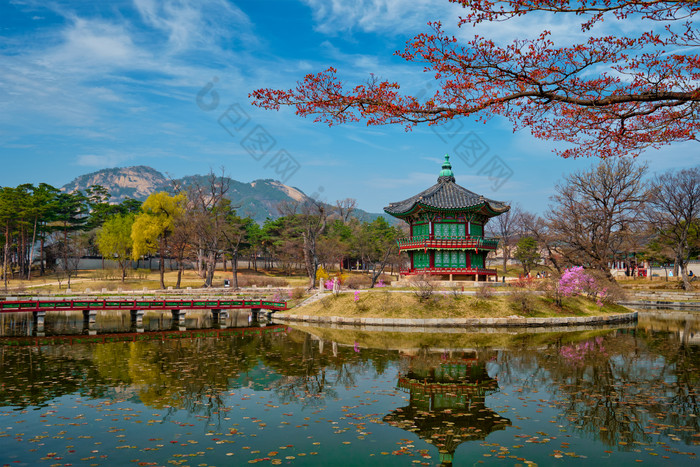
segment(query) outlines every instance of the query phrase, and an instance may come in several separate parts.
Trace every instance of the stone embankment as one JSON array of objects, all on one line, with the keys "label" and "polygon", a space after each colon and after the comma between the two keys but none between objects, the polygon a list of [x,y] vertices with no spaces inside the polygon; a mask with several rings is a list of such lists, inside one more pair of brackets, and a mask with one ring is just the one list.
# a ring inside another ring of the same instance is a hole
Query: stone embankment
[{"label": "stone embankment", "polygon": [[633,307],[652,308],[667,308],[700,309],[700,292],[654,291],[634,291],[628,293],[628,299],[619,302],[620,305]]},{"label": "stone embankment", "polygon": [[638,312],[634,311],[629,313],[610,315],[575,317],[529,318],[520,317],[496,318],[461,318],[427,319],[383,318],[328,316],[322,316],[287,314],[275,314],[274,321],[285,321],[327,324],[393,327],[485,327],[538,327],[561,326],[596,325],[631,322],[637,321]]}]

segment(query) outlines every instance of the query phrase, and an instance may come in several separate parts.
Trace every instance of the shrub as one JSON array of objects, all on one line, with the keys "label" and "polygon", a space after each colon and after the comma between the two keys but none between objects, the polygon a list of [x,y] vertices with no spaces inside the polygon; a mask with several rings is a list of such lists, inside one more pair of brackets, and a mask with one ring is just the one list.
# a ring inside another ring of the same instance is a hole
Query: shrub
[{"label": "shrub", "polygon": [[134,273],[138,279],[146,279],[150,273],[150,269],[146,268],[138,268],[134,270]]},{"label": "shrub", "polygon": [[385,290],[380,293],[381,297],[380,302],[380,308],[383,313],[386,313],[389,309],[390,308],[392,303],[391,298],[391,293],[387,290]]},{"label": "shrub", "polygon": [[305,288],[303,287],[295,287],[291,292],[291,298],[294,299],[300,299],[304,297],[305,293]]},{"label": "shrub", "polygon": [[430,299],[433,294],[435,290],[435,282],[430,275],[425,275],[421,274],[413,277],[410,282],[410,286],[413,290],[415,295],[421,302]]},{"label": "shrub", "polygon": [[485,285],[478,287],[476,291],[476,295],[477,299],[484,300],[491,299],[494,295],[494,289],[490,286],[486,284]]},{"label": "shrub", "polygon": [[324,281],[324,282],[329,279],[329,275],[328,274],[323,267],[324,266],[319,266],[316,272],[316,284],[321,279],[325,280]]},{"label": "shrub", "polygon": [[264,287],[270,286],[277,287],[284,287],[288,285],[287,281],[284,279],[266,276],[259,276],[239,275],[238,279],[238,283],[239,287],[251,287],[249,286]]},{"label": "shrub", "polygon": [[103,270],[103,274],[102,276],[104,280],[108,280],[121,279],[121,274],[119,270],[117,269],[111,268],[109,269],[105,269]]},{"label": "shrub", "polygon": [[371,279],[365,275],[351,275],[346,279],[345,284],[348,288],[353,289],[358,289],[364,287],[369,287],[371,283]]},{"label": "shrub", "polygon": [[528,314],[533,310],[534,300],[530,291],[524,288],[518,288],[511,291],[508,297],[509,300],[513,306],[524,314]]},{"label": "shrub", "polygon": [[554,276],[547,278],[539,283],[537,289],[543,292],[546,298],[554,301],[557,306],[561,308],[562,306],[562,301],[564,296],[559,285],[560,276]]},{"label": "shrub", "polygon": [[459,285],[455,284],[453,284],[448,289],[451,296],[454,300],[460,299],[462,295],[461,292],[463,291],[463,287]]},{"label": "shrub", "polygon": [[567,269],[562,275],[558,282],[558,286],[563,296],[569,296],[584,295],[590,299],[595,300],[598,305],[602,306],[604,302],[608,303],[622,298],[622,292],[618,285],[610,281],[601,271],[590,270],[586,272],[582,266]]},{"label": "shrub", "polygon": [[377,282],[381,281],[384,285],[384,286],[388,286],[391,285],[392,281],[392,277],[386,274],[381,274],[378,279]]},{"label": "shrub", "polygon": [[345,285],[345,283],[349,276],[347,274],[343,274],[339,273],[334,276],[337,279],[340,284],[341,285]]}]

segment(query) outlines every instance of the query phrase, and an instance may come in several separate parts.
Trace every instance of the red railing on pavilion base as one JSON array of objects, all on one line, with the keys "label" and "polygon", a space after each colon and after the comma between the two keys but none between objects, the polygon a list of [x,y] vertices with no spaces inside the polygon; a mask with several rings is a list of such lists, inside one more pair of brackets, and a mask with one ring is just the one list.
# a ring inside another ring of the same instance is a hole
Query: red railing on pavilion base
[{"label": "red railing on pavilion base", "polygon": [[498,245],[498,239],[477,237],[473,238],[466,237],[448,237],[429,238],[428,237],[411,237],[397,240],[398,245],[401,250],[418,249],[474,249],[495,250]]},{"label": "red railing on pavilion base", "polygon": [[433,267],[435,268],[405,269],[400,269],[400,275],[415,275],[419,274],[442,275],[446,275],[450,274],[457,275],[481,275],[494,276],[498,272],[494,269],[480,268],[443,268]]}]

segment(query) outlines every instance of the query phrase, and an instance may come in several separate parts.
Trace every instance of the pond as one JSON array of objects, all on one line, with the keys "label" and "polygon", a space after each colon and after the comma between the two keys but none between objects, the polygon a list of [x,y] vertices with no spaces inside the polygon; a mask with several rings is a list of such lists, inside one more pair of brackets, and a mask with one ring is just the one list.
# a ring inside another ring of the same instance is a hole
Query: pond
[{"label": "pond", "polygon": [[700,364],[700,326],[694,313],[643,313],[637,326],[570,331],[508,332],[493,329],[474,332],[403,333],[251,323],[237,318],[214,330],[206,320],[187,321],[187,331],[166,322],[146,322],[143,329],[133,329],[116,318],[99,328],[66,333],[71,317],[47,325],[44,339],[26,328],[32,323],[3,321],[0,353],[0,463],[8,465],[235,465],[260,463],[264,465],[472,465],[477,463],[512,465],[603,464],[698,465]]}]

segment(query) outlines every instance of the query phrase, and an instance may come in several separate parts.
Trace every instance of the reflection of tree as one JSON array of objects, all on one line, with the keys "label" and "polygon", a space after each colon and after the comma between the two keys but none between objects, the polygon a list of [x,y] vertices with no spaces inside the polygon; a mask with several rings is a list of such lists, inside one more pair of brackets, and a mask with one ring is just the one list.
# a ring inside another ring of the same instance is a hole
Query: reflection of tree
[{"label": "reflection of tree", "polygon": [[[698,418],[700,414],[697,398],[699,385],[697,373],[700,360],[697,350],[683,347],[675,340],[652,335],[640,337],[639,331],[620,332],[575,343],[561,343],[529,355],[521,353],[504,353],[500,356],[498,376],[501,382],[506,382],[513,376],[501,369],[528,368],[549,384],[554,396],[553,400],[562,408],[564,417],[577,429],[591,437],[611,446],[621,443],[630,450],[635,442],[648,442],[668,429],[674,430],[673,434],[691,444],[693,434],[699,431]],[[537,365],[531,365],[534,357]]]},{"label": "reflection of tree", "polygon": [[53,399],[68,394],[77,393],[86,397],[102,397],[109,390],[105,380],[96,370],[92,362],[89,350],[84,348],[76,348],[64,345],[48,347],[31,347],[11,348],[0,345],[0,406],[14,406],[23,408],[30,406],[44,407]]},{"label": "reflection of tree", "polygon": [[445,465],[451,465],[457,448],[461,443],[476,440],[483,440],[492,432],[510,425],[510,421],[485,406],[485,397],[498,389],[498,382],[488,376],[485,363],[477,359],[475,355],[463,354],[455,355],[423,353],[409,360],[407,371],[399,376],[398,388],[410,393],[410,405],[397,409],[384,417],[384,421],[399,428],[416,433],[421,438],[439,448],[441,462]]},{"label": "reflection of tree", "polygon": [[128,344],[128,373],[132,384],[139,388],[139,397],[145,405],[157,408],[171,407],[184,409],[193,413],[203,413],[209,416],[225,405],[221,395],[229,389],[231,381],[241,374],[254,368],[258,362],[259,338],[255,336],[244,336],[227,339],[205,339],[180,340],[173,342],[134,342]]},{"label": "reflection of tree", "polygon": [[338,346],[335,353],[328,350],[322,352],[320,348],[323,344],[306,333],[293,330],[286,335],[288,339],[269,349],[262,356],[264,362],[284,377],[274,383],[275,390],[282,401],[294,401],[306,406],[315,406],[323,404],[326,397],[337,398],[335,387],[340,386],[348,389],[356,385],[355,375],[373,368],[378,372],[386,369],[388,363],[398,358],[398,353],[369,349],[364,349],[359,353],[351,347]]}]

